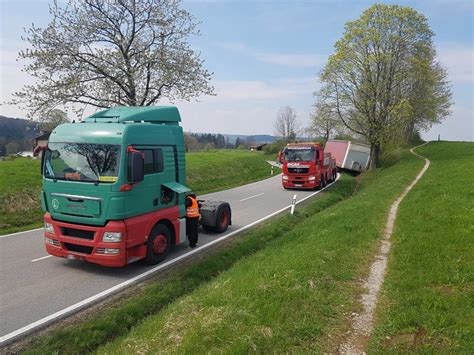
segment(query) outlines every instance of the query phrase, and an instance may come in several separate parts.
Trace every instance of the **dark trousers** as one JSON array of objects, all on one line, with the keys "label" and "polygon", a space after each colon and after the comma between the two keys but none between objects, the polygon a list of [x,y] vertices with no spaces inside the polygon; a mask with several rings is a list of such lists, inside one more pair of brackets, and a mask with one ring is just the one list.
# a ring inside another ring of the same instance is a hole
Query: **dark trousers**
[{"label": "dark trousers", "polygon": [[197,244],[198,240],[198,223],[199,217],[191,218],[187,217],[186,220],[186,230],[190,246],[193,247]]}]

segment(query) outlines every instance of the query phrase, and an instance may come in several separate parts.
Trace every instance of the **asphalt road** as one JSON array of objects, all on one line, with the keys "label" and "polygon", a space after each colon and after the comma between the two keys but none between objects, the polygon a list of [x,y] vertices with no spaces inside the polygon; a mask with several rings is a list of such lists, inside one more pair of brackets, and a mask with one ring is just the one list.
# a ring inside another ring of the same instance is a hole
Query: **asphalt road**
[{"label": "asphalt road", "polygon": [[289,206],[295,193],[298,202],[316,193],[313,191],[294,191],[284,190],[281,185],[281,175],[236,188],[198,197],[205,199],[225,200],[231,204],[233,225],[223,234],[206,234],[200,230],[199,247],[191,251],[186,245],[177,246],[164,263],[157,266],[146,266],[140,263],[130,264],[123,268],[107,268],[83,262],[48,256],[44,249],[42,230],[36,230],[0,237],[0,345],[4,345],[19,337],[83,307],[125,287],[150,273],[158,272],[166,266],[184,258],[189,254],[195,253],[218,241],[232,236]]}]

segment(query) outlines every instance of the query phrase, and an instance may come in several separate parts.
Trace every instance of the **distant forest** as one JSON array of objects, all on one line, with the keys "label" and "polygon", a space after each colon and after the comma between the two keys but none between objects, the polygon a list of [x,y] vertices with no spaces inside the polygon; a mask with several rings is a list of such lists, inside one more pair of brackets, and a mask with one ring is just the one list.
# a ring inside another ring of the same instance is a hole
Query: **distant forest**
[{"label": "distant forest", "polygon": [[11,154],[15,154],[22,151],[32,151],[33,147],[33,140],[40,132],[39,124],[38,122],[17,118],[13,118],[2,116],[0,116],[0,156],[3,156]]},{"label": "distant forest", "polygon": [[[0,156],[16,154],[22,151],[32,151],[35,137],[40,134],[40,125],[38,122],[19,118],[13,118],[0,116]],[[227,134],[193,133],[185,133],[185,137],[186,151],[194,151],[218,149],[246,149],[253,144],[274,142],[276,138],[269,135],[254,135],[250,136]]]}]

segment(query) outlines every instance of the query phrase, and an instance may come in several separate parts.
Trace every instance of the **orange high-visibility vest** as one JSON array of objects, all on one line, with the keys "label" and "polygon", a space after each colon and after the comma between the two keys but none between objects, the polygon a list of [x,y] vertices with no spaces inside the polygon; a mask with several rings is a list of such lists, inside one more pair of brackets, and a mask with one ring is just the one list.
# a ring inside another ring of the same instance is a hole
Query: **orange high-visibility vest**
[{"label": "orange high-visibility vest", "polygon": [[192,200],[192,205],[188,207],[187,206],[187,210],[186,217],[191,218],[193,218],[200,217],[199,208],[198,202],[197,199],[190,196],[186,197]]}]

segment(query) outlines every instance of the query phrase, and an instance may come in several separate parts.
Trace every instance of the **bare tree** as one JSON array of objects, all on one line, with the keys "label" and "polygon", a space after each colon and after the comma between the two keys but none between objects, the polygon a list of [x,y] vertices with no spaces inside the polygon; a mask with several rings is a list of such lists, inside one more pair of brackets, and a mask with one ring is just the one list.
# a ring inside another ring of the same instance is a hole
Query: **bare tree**
[{"label": "bare tree", "polygon": [[20,105],[28,109],[30,117],[38,117],[59,106],[71,106],[79,113],[88,105],[103,108],[119,105],[136,106],[147,106],[155,104],[161,98],[189,100],[203,94],[213,94],[213,88],[210,84],[211,73],[204,69],[200,54],[193,51],[188,42],[188,36],[199,35],[196,22],[192,15],[179,7],[180,0],[69,0],[61,7],[56,0],[50,8],[51,21],[44,29],[32,25],[25,39],[31,47],[19,53],[19,58],[29,60],[24,70],[37,79],[35,84],[26,86],[19,92],[15,93],[11,103]]},{"label": "bare tree", "polygon": [[299,127],[297,120],[297,115],[295,110],[289,106],[284,106],[278,111],[277,116],[275,123],[275,132],[277,136],[282,137],[283,140],[287,141],[291,141],[295,140],[298,132]]},{"label": "bare tree", "polygon": [[310,125],[307,129],[309,133],[317,137],[322,137],[326,141],[327,141],[336,134],[340,134],[343,132],[344,128],[337,115],[330,103],[326,101],[324,96],[319,96],[315,104],[311,117]]}]

